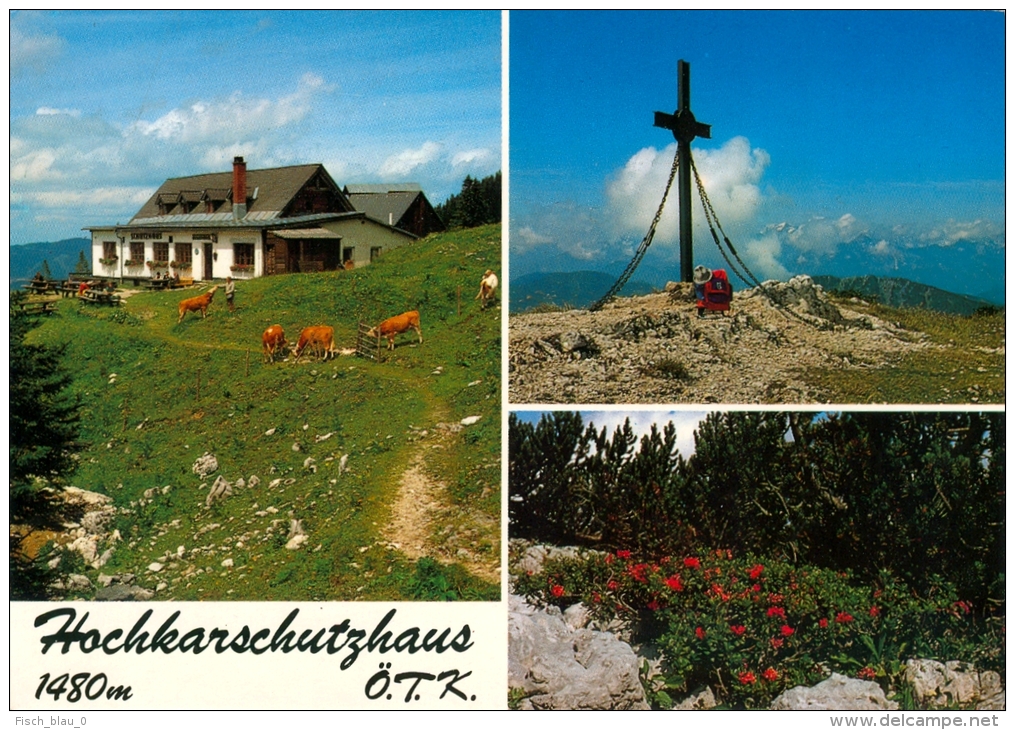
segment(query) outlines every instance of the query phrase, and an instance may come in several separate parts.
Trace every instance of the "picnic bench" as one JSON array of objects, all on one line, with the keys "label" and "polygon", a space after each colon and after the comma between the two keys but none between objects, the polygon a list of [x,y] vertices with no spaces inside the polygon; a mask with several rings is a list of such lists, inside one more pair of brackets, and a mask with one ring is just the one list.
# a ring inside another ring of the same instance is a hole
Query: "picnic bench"
[{"label": "picnic bench", "polygon": [[26,314],[35,315],[48,315],[55,311],[55,301],[37,301],[33,302],[19,302],[20,310]]},{"label": "picnic bench", "polygon": [[163,279],[150,279],[146,280],[141,284],[144,288],[155,291],[164,291],[172,287],[174,281],[168,277]]},{"label": "picnic bench", "polygon": [[85,290],[79,297],[79,302],[84,303],[86,302],[94,304],[116,306],[120,304],[121,299],[120,295],[102,290],[89,288]]},{"label": "picnic bench", "polygon": [[24,289],[33,294],[45,294],[56,287],[59,283],[59,282],[45,280],[33,280],[24,285]]}]

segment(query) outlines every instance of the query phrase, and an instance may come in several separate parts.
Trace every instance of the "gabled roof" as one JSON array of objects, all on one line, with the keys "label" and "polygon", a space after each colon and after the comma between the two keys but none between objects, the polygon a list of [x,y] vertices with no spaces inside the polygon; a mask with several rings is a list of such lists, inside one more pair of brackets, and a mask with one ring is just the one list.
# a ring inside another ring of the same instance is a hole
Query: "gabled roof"
[{"label": "gabled roof", "polygon": [[356,193],[351,191],[352,186],[347,186],[349,200],[357,211],[361,211],[370,217],[385,223],[397,224],[415,200],[421,195],[421,191],[377,193]]},{"label": "gabled roof", "polygon": [[[320,172],[341,198],[341,192],[321,163],[264,169],[246,169],[247,219],[262,220],[280,216],[282,212],[308,182]],[[131,220],[131,224],[160,218],[160,202],[164,203],[177,197],[185,197],[189,201],[194,191],[214,201],[232,199],[232,171],[230,171],[167,179]],[[222,195],[223,191],[228,192],[228,199]],[[181,218],[178,214],[172,218]],[[206,219],[207,213],[201,218]]]}]

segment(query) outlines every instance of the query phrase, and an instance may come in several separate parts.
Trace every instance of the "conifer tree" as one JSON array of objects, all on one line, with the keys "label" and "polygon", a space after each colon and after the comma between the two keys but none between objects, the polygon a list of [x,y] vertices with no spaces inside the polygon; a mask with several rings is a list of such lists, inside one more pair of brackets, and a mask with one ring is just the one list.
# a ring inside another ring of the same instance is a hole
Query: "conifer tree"
[{"label": "conifer tree", "polygon": [[24,314],[18,304],[24,294],[16,292],[11,294],[10,319],[10,382],[9,397],[10,419],[9,464],[10,549],[9,553],[11,598],[18,600],[43,600],[50,597],[53,576],[40,556],[29,556],[24,549],[23,538],[32,530],[60,530],[64,520],[56,491],[66,485],[65,479],[73,470],[72,449],[78,436],[78,403],[65,393],[71,379],[60,363],[61,353],[40,345],[26,343],[26,336],[35,324],[35,317]]},{"label": "conifer tree", "polygon": [[79,257],[74,272],[80,274],[91,274],[91,266],[85,255],[84,250],[79,250]]}]

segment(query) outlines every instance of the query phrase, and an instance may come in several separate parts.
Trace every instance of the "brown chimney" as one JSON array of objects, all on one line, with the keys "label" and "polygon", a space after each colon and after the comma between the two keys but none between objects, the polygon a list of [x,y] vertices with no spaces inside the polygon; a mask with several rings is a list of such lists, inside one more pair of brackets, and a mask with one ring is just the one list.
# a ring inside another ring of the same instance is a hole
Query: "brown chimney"
[{"label": "brown chimney", "polygon": [[233,164],[233,180],[232,187],[233,209],[233,215],[234,219],[241,219],[245,217],[246,213],[246,165],[242,156],[235,156]]}]

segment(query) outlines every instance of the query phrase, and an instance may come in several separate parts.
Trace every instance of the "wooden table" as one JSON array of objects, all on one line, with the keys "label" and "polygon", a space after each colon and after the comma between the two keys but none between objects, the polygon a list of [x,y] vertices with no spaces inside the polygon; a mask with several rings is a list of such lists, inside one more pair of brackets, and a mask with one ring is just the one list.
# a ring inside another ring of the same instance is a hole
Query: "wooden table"
[{"label": "wooden table", "polygon": [[79,297],[80,302],[85,302],[113,306],[119,305],[121,299],[119,295],[96,289],[87,289]]}]

